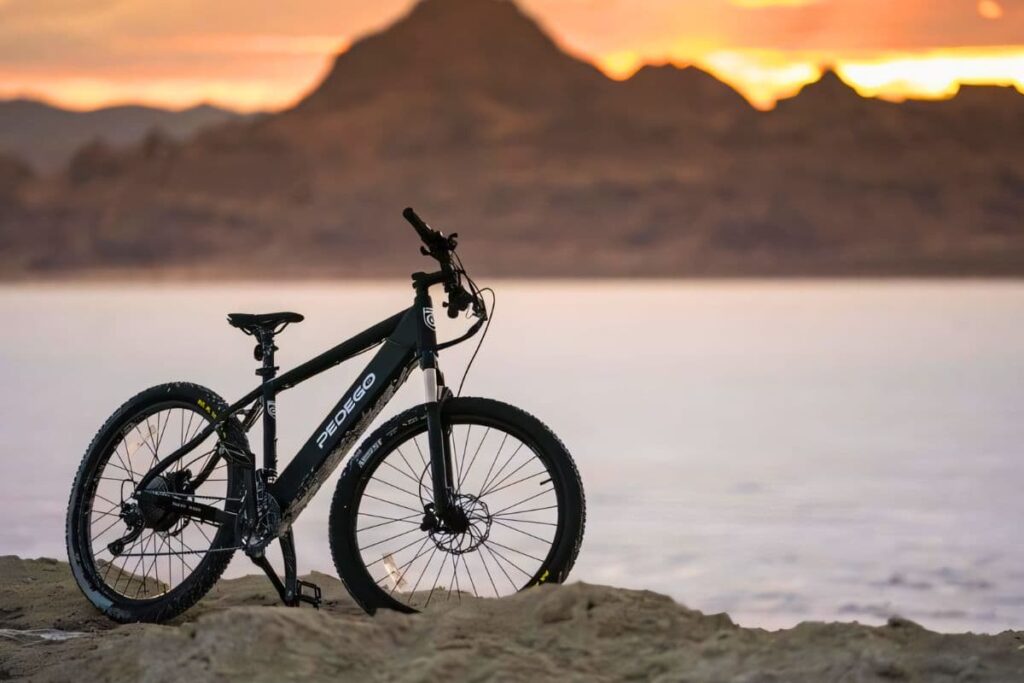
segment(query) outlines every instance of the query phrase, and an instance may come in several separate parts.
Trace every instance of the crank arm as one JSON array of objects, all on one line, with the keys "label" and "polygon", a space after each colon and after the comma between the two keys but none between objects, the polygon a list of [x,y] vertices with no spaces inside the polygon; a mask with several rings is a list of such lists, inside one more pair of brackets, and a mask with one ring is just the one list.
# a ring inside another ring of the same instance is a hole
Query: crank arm
[{"label": "crank arm", "polygon": [[319,609],[322,602],[322,590],[316,585],[302,580],[297,577],[295,552],[293,535],[290,529],[278,539],[281,546],[285,570],[285,576],[283,581],[278,575],[263,552],[256,554],[250,554],[250,560],[264,571],[286,606],[296,607],[304,602],[310,604]]}]

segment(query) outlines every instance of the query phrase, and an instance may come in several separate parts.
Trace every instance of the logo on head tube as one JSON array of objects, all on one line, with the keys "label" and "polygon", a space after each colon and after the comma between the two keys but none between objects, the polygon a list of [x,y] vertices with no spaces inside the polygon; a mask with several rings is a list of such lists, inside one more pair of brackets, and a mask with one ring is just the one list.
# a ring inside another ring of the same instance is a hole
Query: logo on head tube
[{"label": "logo on head tube", "polygon": [[434,310],[431,308],[423,308],[424,323],[431,329],[436,331],[434,316]]},{"label": "logo on head tube", "polygon": [[267,402],[266,407],[268,413],[271,417],[276,418],[276,402],[272,400]]}]

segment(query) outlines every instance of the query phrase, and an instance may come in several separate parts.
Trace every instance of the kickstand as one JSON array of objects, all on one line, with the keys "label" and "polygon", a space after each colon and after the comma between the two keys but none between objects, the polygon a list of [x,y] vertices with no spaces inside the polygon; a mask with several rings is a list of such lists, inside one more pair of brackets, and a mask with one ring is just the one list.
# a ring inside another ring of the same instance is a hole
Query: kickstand
[{"label": "kickstand", "polygon": [[279,540],[281,547],[285,570],[285,577],[283,582],[263,553],[258,556],[250,556],[253,562],[265,572],[286,606],[299,606],[303,601],[319,609],[322,601],[322,593],[320,588],[315,584],[298,579],[296,568],[296,557],[293,534],[290,528]]}]

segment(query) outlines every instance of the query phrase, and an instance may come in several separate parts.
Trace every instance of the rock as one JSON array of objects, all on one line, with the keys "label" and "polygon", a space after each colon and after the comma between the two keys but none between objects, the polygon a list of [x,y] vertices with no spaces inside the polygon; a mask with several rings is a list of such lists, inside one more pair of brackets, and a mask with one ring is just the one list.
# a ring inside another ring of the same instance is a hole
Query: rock
[{"label": "rock", "polygon": [[1024,651],[1019,650],[1021,634],[1009,632],[996,636],[940,635],[899,618],[880,628],[846,624],[803,623],[796,628],[775,632],[737,627],[726,615],[703,615],[656,593],[584,584],[547,585],[499,600],[468,599],[443,603],[418,616],[384,612],[371,619],[357,608],[336,578],[317,573],[326,600],[324,609],[285,608],[266,598],[266,578],[253,576],[221,581],[204,600],[171,625],[115,625],[98,615],[79,593],[64,562],[0,557],[0,628],[88,631],[88,635],[63,641],[22,643],[0,637],[0,679],[28,679],[39,682],[140,680],[149,683],[234,681],[311,683],[336,680],[653,681],[701,683],[819,683],[829,681],[1007,682],[1024,679]]}]

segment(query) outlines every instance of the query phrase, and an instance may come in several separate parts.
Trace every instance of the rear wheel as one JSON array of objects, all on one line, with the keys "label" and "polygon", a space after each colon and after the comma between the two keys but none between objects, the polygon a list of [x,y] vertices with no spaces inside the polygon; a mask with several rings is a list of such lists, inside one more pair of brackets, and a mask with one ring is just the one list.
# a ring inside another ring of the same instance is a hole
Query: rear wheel
[{"label": "rear wheel", "polygon": [[440,602],[476,597],[501,597],[540,583],[559,583],[568,576],[581,544],[585,517],[583,492],[576,466],[562,443],[543,423],[519,409],[497,401],[477,398],[453,398],[446,401],[441,414],[449,438],[457,513],[445,523],[432,514],[432,491],[425,408],[421,405],[393,418],[370,436],[353,456],[339,480],[330,514],[330,541],[336,569],[355,599],[370,613],[382,607],[411,613]]},{"label": "rear wheel", "polygon": [[[161,509],[139,506],[132,497],[137,483],[156,462],[189,441],[228,407],[214,392],[193,384],[175,383],[157,386],[140,393],[121,406],[101,428],[85,454],[71,492],[67,520],[67,548],[74,577],[88,600],[111,618],[123,622],[168,620],[192,606],[211,588],[231,560],[234,529],[178,516]],[[151,483],[150,490],[217,507],[230,513],[237,511],[244,486],[244,470],[215,454],[219,436],[215,433]],[[228,441],[241,450],[249,450],[243,433],[234,421],[225,426]],[[145,519],[141,533],[115,554],[110,545],[127,536],[135,522]]]}]

